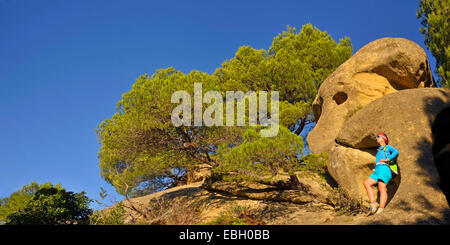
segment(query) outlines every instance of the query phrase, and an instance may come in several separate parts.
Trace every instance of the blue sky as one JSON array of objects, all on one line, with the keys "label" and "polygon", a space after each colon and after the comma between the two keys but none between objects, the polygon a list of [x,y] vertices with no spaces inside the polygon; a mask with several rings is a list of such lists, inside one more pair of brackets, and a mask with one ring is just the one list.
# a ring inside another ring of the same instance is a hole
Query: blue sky
[{"label": "blue sky", "polygon": [[[186,73],[194,69],[210,73],[224,61],[233,57],[239,46],[248,45],[258,49],[270,47],[272,40],[289,25],[300,29],[303,24],[310,23],[322,30],[326,30],[335,40],[347,36],[351,38],[355,52],[369,42],[382,37],[404,37],[417,43],[426,49],[423,36],[419,31],[420,23],[416,16],[418,2],[413,0],[342,1],[243,1],[167,1],[98,1],[0,0],[0,197],[5,197],[31,181],[61,183],[69,190],[77,192],[85,190],[90,198],[97,198],[101,185],[113,195],[115,190],[100,178],[97,155],[99,146],[94,129],[97,125],[114,114],[116,105],[123,93],[129,90],[137,77],[143,73],[153,74],[156,69],[172,66]],[[427,49],[430,62],[434,68],[435,60]]]}]

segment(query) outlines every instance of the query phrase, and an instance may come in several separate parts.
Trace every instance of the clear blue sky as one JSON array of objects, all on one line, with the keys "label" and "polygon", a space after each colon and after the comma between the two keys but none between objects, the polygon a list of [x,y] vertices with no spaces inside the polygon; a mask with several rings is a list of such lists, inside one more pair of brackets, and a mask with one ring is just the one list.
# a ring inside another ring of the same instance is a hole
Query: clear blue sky
[{"label": "clear blue sky", "polygon": [[[97,155],[99,146],[94,129],[99,123],[114,114],[116,104],[123,93],[129,90],[137,77],[143,73],[153,74],[156,69],[172,66],[186,73],[194,69],[210,73],[224,61],[234,56],[239,46],[248,45],[260,49],[269,47],[273,39],[289,25],[298,28],[309,22],[330,34],[336,40],[347,35],[351,38],[355,52],[369,42],[382,37],[404,37],[417,43],[425,49],[419,21],[415,16],[418,5],[416,0],[340,1],[243,1],[167,1],[98,1],[0,0],[0,197],[5,197],[31,181],[61,183],[69,190],[78,192],[85,190],[90,198],[98,198],[100,185],[113,194],[113,188],[100,178]],[[430,63],[434,68],[435,60],[427,50]]]}]

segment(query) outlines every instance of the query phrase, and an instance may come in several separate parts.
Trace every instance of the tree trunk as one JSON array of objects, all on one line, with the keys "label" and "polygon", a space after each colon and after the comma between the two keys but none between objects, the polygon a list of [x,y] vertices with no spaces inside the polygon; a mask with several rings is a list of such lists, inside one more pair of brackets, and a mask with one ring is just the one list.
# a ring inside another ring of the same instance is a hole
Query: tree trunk
[{"label": "tree trunk", "polygon": [[299,181],[297,175],[293,174],[294,175],[290,175],[290,182],[291,188],[297,190],[301,191],[306,192],[310,189],[309,188]]},{"label": "tree trunk", "polygon": [[296,135],[299,135],[301,133],[305,126],[306,122],[306,117],[302,117],[301,120],[301,122],[298,128],[295,132]]}]

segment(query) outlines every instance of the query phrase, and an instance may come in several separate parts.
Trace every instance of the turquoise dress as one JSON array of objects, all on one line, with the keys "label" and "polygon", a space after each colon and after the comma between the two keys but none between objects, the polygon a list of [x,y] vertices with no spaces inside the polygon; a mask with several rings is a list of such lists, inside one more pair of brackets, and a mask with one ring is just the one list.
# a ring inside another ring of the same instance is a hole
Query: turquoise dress
[{"label": "turquoise dress", "polygon": [[384,163],[380,162],[381,159],[385,159],[388,158],[390,162],[393,159],[398,156],[398,152],[394,147],[390,145],[386,145],[386,151],[387,152],[383,151],[384,146],[380,146],[376,155],[375,167],[374,172],[370,177],[371,178],[378,182],[379,180],[385,183],[386,185],[392,179],[392,175],[390,167]]}]

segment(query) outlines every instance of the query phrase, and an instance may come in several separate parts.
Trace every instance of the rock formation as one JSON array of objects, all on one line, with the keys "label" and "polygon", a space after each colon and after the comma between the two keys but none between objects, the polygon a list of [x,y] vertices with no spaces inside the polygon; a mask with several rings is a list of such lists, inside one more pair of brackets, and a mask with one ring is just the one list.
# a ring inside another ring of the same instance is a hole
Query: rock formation
[{"label": "rock formation", "polygon": [[340,66],[322,83],[313,104],[314,114],[318,122],[307,138],[310,149],[314,152],[328,152],[347,117],[356,110],[385,95],[403,89],[435,86],[425,51],[418,44],[403,38],[381,38],[366,45]]},{"label": "rock formation", "polygon": [[[448,156],[450,152],[449,139],[439,138],[439,134],[448,133],[450,113],[444,113],[450,106],[450,90],[431,88],[434,84],[425,52],[417,44],[402,38],[383,38],[370,43],[362,48],[324,81],[314,102],[314,110],[318,123],[308,136],[308,143],[313,153],[328,152],[330,156],[329,173],[353,198],[367,200],[367,195],[362,183],[373,171],[376,151],[378,147],[375,137],[380,131],[388,135],[391,144],[399,150],[398,162],[401,173],[388,184],[388,205],[384,212],[371,220],[377,220],[381,223],[403,224],[414,223],[448,223],[450,211],[444,192],[448,184],[449,170]],[[440,124],[435,126],[435,118],[440,115]],[[432,146],[436,140],[440,141],[439,146]]]},{"label": "rock formation", "polygon": [[[439,186],[441,182],[438,170],[433,160],[433,151],[432,126],[435,118],[443,109],[450,106],[450,91],[436,88],[423,88],[419,89],[410,89],[387,95],[369,104],[346,121],[336,138],[336,142],[331,151],[329,172],[338,183],[351,193],[353,197],[368,199],[362,183],[372,173],[376,150],[379,146],[374,138],[379,131],[387,134],[390,140],[389,144],[399,150],[398,162],[400,174],[389,183],[388,190],[390,202],[386,213],[393,212],[404,212],[404,221],[411,221],[424,218],[429,219],[443,220],[445,215],[449,212],[447,201],[443,192]],[[395,219],[401,219],[398,215]]]}]

